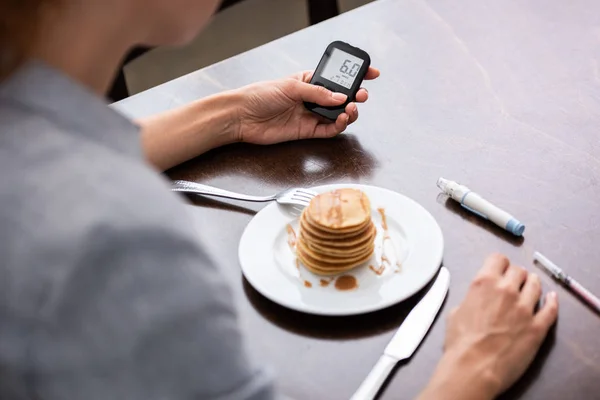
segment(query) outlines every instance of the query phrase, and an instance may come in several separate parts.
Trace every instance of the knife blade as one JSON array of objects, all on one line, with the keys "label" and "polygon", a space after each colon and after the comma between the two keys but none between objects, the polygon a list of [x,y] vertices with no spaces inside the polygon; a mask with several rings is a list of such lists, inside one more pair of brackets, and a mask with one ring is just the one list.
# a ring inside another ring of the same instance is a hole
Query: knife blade
[{"label": "knife blade", "polygon": [[413,308],[386,347],[383,354],[350,400],[369,400],[374,398],[397,362],[411,357],[425,336],[433,322],[446,296],[449,287],[450,273],[446,268],[442,267],[433,285],[417,305]]}]

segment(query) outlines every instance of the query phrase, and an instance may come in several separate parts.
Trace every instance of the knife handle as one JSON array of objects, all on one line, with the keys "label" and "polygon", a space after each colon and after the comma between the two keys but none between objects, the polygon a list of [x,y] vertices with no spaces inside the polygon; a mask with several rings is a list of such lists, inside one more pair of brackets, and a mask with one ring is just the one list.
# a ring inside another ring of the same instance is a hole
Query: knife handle
[{"label": "knife handle", "polygon": [[374,399],[378,392],[397,362],[397,360],[385,354],[380,357],[378,361],[352,397],[351,400],[370,400]]}]

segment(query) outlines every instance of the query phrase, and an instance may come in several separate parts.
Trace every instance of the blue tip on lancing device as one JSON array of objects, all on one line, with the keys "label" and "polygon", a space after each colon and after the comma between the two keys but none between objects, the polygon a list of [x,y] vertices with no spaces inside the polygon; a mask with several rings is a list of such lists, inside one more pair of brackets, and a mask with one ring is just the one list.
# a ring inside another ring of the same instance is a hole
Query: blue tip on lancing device
[{"label": "blue tip on lancing device", "polygon": [[505,211],[499,208],[472,191],[467,187],[456,182],[442,178],[438,178],[437,185],[443,192],[456,201],[460,203],[462,207],[492,222],[516,236],[522,236],[525,230],[525,225]]},{"label": "blue tip on lancing device", "polygon": [[522,236],[524,232],[525,228],[525,225],[519,221],[513,218],[508,221],[508,222],[505,229],[517,236]]}]

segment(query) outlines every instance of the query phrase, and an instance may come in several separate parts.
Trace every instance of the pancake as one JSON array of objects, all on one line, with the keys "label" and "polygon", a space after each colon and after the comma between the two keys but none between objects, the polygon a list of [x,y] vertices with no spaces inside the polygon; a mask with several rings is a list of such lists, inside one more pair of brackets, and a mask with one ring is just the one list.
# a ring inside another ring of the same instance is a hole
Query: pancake
[{"label": "pancake", "polygon": [[[307,241],[303,241],[303,244],[310,250],[317,253],[322,253],[327,254],[333,256],[344,256],[349,257],[354,255],[361,254],[367,246],[359,247],[354,248],[354,247],[349,248],[339,247],[331,247],[323,246],[313,243]],[[370,244],[369,242],[366,242],[366,246]]]},{"label": "pancake", "polygon": [[298,259],[313,273],[321,275],[336,275],[353,269],[369,260],[374,252],[374,241],[377,230],[371,219],[371,206],[368,197],[361,191],[354,189],[339,189],[331,192],[323,193],[315,197],[303,212],[300,218],[300,229],[296,245]]},{"label": "pancake", "polygon": [[356,189],[344,188],[320,194],[313,198],[306,210],[308,218],[322,229],[334,233],[338,233],[347,228],[351,228],[364,225],[371,217],[371,206],[368,197],[361,191]]},{"label": "pancake", "polygon": [[329,276],[333,275],[337,275],[341,273],[346,272],[355,268],[366,262],[371,258],[371,253],[361,259],[358,259],[350,263],[346,264],[330,264],[315,260],[301,251],[298,251],[298,257],[302,263],[307,269],[316,274],[321,275]]},{"label": "pancake", "polygon": [[325,263],[330,264],[349,264],[361,259],[368,255],[372,254],[374,250],[374,246],[375,245],[371,244],[363,249],[357,254],[351,255],[333,255],[321,252],[317,252],[308,248],[303,242],[299,242],[297,248],[298,251],[301,251],[304,255],[309,257],[316,261]]},{"label": "pancake", "polygon": [[307,210],[304,216],[305,222],[310,226],[319,231],[323,235],[333,235],[338,236],[354,234],[360,230],[366,228],[371,220],[371,217],[367,218],[364,222],[355,226],[337,229],[334,229],[321,225],[311,217]]},{"label": "pancake", "polygon": [[338,232],[329,232],[322,229],[312,221],[311,221],[305,211],[301,216],[300,223],[302,227],[306,230],[310,231],[313,235],[319,237],[323,239],[335,239],[350,238],[355,236],[359,236],[369,230],[372,222],[370,219],[363,225],[359,226],[354,229],[350,231],[347,230]]},{"label": "pancake", "polygon": [[303,237],[301,238],[308,243],[318,247],[328,249],[351,250],[352,248],[363,247],[367,242],[371,242],[376,234],[376,229],[374,224],[369,231],[369,232],[358,237],[350,239],[344,238],[339,240],[329,239],[325,240],[311,235],[310,232],[300,230],[299,235]]},{"label": "pancake", "polygon": [[372,224],[367,231],[358,235],[350,237],[344,237],[337,239],[332,238],[324,239],[314,235],[309,229],[305,229],[301,224],[300,231],[300,235],[306,240],[317,245],[336,248],[353,247],[360,246],[374,237],[376,233],[376,229],[374,224]]}]

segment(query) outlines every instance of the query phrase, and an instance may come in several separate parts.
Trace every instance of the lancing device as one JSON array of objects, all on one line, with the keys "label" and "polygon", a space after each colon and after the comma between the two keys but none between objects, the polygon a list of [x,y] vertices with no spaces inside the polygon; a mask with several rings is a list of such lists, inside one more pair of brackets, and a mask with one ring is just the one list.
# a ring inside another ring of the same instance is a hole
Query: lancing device
[{"label": "lancing device", "polygon": [[486,200],[476,193],[472,191],[467,187],[456,182],[448,180],[440,177],[437,182],[437,186],[446,194],[453,199],[461,204],[461,206],[477,215],[489,220],[495,224],[517,236],[522,236],[526,226],[508,213]]}]

